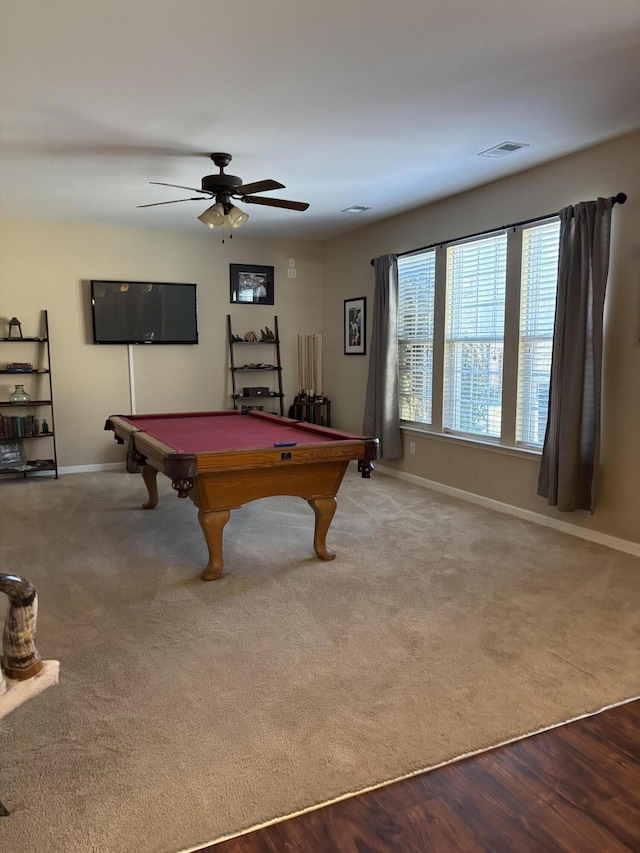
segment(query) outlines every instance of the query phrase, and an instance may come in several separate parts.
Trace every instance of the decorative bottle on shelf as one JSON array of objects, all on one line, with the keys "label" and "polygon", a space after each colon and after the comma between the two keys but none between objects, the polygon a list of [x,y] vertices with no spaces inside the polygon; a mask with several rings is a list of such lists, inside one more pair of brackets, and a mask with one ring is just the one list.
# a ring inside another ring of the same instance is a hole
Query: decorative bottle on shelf
[{"label": "decorative bottle on shelf", "polygon": [[30,402],[31,398],[29,394],[24,390],[24,384],[16,384],[15,389],[10,395],[9,399],[11,404],[25,404]]}]

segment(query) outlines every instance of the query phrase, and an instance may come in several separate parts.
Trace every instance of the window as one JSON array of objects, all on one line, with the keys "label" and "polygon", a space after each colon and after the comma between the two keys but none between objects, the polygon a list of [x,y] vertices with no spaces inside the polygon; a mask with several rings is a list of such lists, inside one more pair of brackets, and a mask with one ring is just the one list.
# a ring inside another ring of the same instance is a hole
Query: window
[{"label": "window", "polygon": [[445,324],[445,345],[444,360],[445,384],[444,428],[449,430],[499,438],[501,432],[502,380],[505,294],[506,286],[506,234],[501,234],[449,247],[447,251],[447,306]]},{"label": "window", "polygon": [[560,220],[554,219],[459,241],[398,257],[398,329],[400,420],[436,432],[446,432],[486,442],[541,449],[546,428],[557,278]]},{"label": "window", "polygon": [[401,283],[399,288],[398,327],[399,392],[400,416],[402,420],[430,424],[432,416],[433,336],[434,330],[435,256],[435,249],[423,253],[398,258],[398,272]]},{"label": "window", "polygon": [[559,246],[559,220],[523,230],[521,293],[518,375],[517,438],[519,443],[542,448],[546,431],[556,295]]}]

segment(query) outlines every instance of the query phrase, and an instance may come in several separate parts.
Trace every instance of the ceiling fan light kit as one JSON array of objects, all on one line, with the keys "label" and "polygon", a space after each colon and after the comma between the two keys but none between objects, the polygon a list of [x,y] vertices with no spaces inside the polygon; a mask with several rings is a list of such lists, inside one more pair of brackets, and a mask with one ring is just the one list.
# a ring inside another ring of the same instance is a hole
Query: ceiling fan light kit
[{"label": "ceiling fan light kit", "polygon": [[203,212],[197,219],[210,228],[214,228],[217,225],[223,225],[225,215],[223,206],[219,203],[215,203],[215,204]]},{"label": "ceiling fan light kit", "polygon": [[237,207],[232,205],[226,215],[232,228],[236,228],[239,227],[249,219],[249,215]]},{"label": "ceiling fan light kit", "polygon": [[218,202],[197,217],[204,224],[212,229],[216,226],[220,226],[229,230],[233,228],[239,227],[249,219],[249,215],[237,207],[229,203],[222,204]]},{"label": "ceiling fan light kit", "polygon": [[232,159],[230,154],[217,152],[210,155],[212,160],[220,170],[218,174],[202,177],[201,189],[159,182],[149,182],[157,185],[174,187],[200,193],[200,196],[142,205],[137,207],[150,207],[186,201],[201,200],[207,197],[216,200],[214,204],[196,218],[212,230],[217,226],[230,230],[240,227],[249,219],[249,215],[232,203],[231,198],[239,198],[242,202],[302,211],[309,207],[308,203],[299,202],[267,197],[256,197],[251,194],[278,189],[283,189],[284,185],[272,179],[268,179],[244,185],[241,178],[224,173],[224,169]]}]

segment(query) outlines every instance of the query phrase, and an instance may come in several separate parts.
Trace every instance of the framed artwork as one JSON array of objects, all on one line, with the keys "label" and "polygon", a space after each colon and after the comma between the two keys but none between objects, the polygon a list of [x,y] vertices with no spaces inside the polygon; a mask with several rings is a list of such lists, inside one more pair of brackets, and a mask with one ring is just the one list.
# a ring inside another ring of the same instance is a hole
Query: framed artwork
[{"label": "framed artwork", "polygon": [[274,267],[248,264],[230,264],[230,302],[236,304],[253,304],[274,305]]},{"label": "framed artwork", "polygon": [[344,300],[344,355],[362,355],[366,354],[366,297]]},{"label": "framed artwork", "polygon": [[0,441],[0,471],[3,470],[25,465],[26,463],[26,457],[22,441],[20,439],[16,440],[8,440],[4,439]]}]

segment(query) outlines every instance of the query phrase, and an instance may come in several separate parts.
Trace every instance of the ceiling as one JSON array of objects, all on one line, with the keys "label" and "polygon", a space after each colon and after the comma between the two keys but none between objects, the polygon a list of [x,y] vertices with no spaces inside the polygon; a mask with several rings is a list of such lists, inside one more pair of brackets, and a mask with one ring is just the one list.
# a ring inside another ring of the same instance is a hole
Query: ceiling
[{"label": "ceiling", "polygon": [[[250,205],[250,219],[237,235],[321,240],[520,171],[640,127],[640,0],[535,0],[429,0],[268,0],[111,0],[101,3],[78,0],[0,0],[0,214],[202,232],[205,228],[196,218],[210,203],[194,201],[140,209],[136,205],[188,197],[190,193],[148,183],[155,180],[199,188],[201,177],[218,171],[207,156],[214,151],[230,152],[234,159],[226,171],[249,183],[272,177],[287,187],[264,195],[309,202],[306,213]],[[509,140],[529,145],[503,158],[491,159],[477,154]],[[341,212],[354,204],[371,208],[359,215]]]}]

